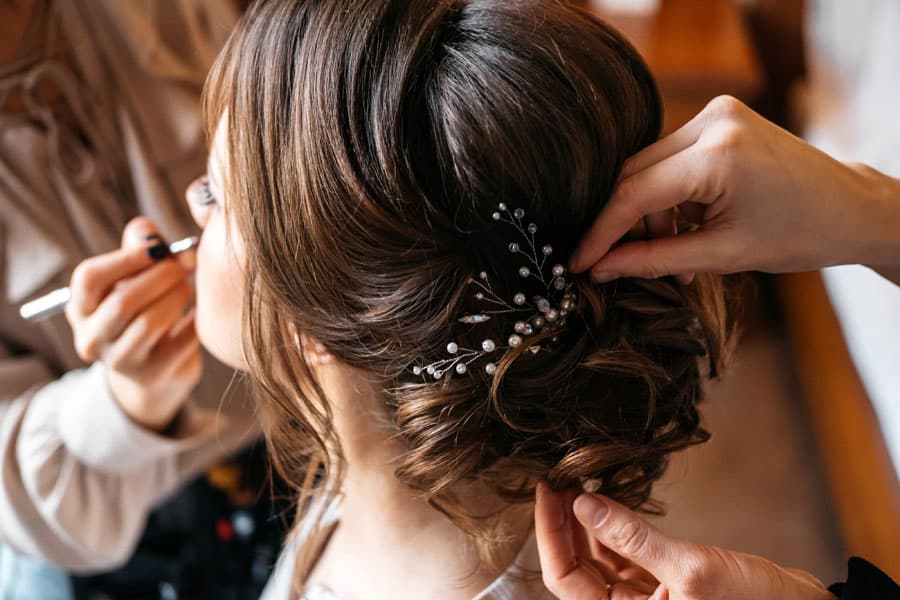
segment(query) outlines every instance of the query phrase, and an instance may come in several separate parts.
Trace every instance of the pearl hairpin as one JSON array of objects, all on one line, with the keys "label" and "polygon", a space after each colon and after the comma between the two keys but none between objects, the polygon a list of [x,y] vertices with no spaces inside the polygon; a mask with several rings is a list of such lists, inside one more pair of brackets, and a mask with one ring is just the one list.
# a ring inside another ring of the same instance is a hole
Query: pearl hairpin
[{"label": "pearl hairpin", "polygon": [[[480,349],[464,348],[454,341],[449,341],[446,346],[448,357],[424,365],[418,364],[412,367],[413,374],[440,380],[446,375],[454,373],[462,375],[468,372],[471,364],[484,357],[521,346],[527,337],[550,328],[557,329],[565,325],[567,316],[575,307],[575,296],[565,277],[567,269],[561,264],[552,265],[549,277],[545,276],[545,265],[554,251],[551,245],[536,246],[534,237],[538,230],[536,223],[524,224],[525,211],[521,207],[510,211],[505,203],[500,203],[492,215],[492,220],[512,225],[525,241],[524,246],[518,242],[511,242],[507,247],[510,253],[523,255],[529,264],[523,264],[517,268],[517,274],[523,279],[534,278],[544,286],[544,293],[533,297],[530,303],[525,292],[517,291],[508,302],[495,293],[485,271],[480,272],[477,278],[471,278],[468,283],[476,287],[474,299],[494,305],[474,314],[466,314],[456,320],[461,323],[473,325],[487,322],[495,315],[514,313],[529,313],[514,323],[513,330],[506,339],[506,345],[500,345],[488,337],[482,341]],[[485,363],[484,370],[488,375],[495,375],[499,357]],[[538,345],[532,345],[527,350],[532,354],[537,354],[542,348]]]}]

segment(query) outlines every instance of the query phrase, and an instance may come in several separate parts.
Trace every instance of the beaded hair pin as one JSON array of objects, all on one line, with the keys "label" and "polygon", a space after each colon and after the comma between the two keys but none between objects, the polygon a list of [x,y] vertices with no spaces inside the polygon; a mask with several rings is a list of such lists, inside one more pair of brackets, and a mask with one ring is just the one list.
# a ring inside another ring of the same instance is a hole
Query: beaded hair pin
[{"label": "beaded hair pin", "polygon": [[[545,274],[545,267],[554,249],[549,245],[543,245],[539,250],[534,239],[538,229],[535,223],[524,224],[525,211],[519,207],[509,212],[506,203],[500,203],[492,216],[493,220],[513,226],[524,240],[524,247],[518,242],[512,242],[507,246],[510,253],[523,255],[531,265],[524,264],[518,268],[517,273],[523,280],[534,278],[544,286],[544,293],[532,296],[530,300],[524,292],[518,290],[508,302],[493,291],[486,271],[480,272],[478,278],[470,278],[467,284],[475,286],[474,299],[486,303],[486,309],[474,314],[467,314],[457,319],[461,323],[476,325],[489,321],[494,315],[522,313],[523,317],[514,323],[513,330],[506,340],[506,345],[501,345],[489,338],[482,340],[480,349],[464,348],[454,341],[448,342],[446,349],[448,357],[426,364],[417,364],[411,368],[414,374],[439,380],[447,374],[466,374],[471,364],[485,357],[498,357],[485,363],[484,370],[490,376],[496,372],[500,352],[519,347],[527,337],[542,331],[559,329],[565,325],[567,314],[574,308],[576,297],[565,277],[566,269],[562,264],[554,264],[551,268],[549,274]],[[527,349],[534,355],[542,349],[539,345],[532,345]]]}]

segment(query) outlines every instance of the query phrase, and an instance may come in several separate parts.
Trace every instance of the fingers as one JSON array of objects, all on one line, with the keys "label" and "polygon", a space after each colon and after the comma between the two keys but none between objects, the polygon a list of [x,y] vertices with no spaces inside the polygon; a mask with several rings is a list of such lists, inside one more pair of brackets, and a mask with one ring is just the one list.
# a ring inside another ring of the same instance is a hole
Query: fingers
[{"label": "fingers", "polygon": [[186,281],[165,294],[134,318],[118,338],[103,351],[103,359],[111,368],[122,371],[135,368],[146,360],[153,349],[165,335],[173,333],[173,328],[182,321],[193,300],[193,288]]},{"label": "fingers", "polygon": [[[591,279],[600,284],[621,277],[635,277],[651,279],[668,275],[689,274],[697,272],[733,272],[740,269],[738,263],[730,257],[736,253],[736,240],[730,239],[723,231],[699,230],[672,237],[640,241],[629,242],[615,248],[591,267]],[[680,278],[681,283],[690,283],[692,275]],[[723,265],[728,265],[733,268],[723,269]]]},{"label": "fingers", "polygon": [[142,246],[149,242],[157,242],[162,241],[159,230],[155,223],[147,217],[139,216],[130,220],[123,230],[121,244],[123,248]]},{"label": "fingers", "polygon": [[154,397],[161,403],[180,404],[180,398],[175,398],[165,392],[168,388],[182,390],[199,380],[202,364],[202,357],[195,329],[191,326],[183,328],[174,336],[166,336],[155,346],[145,362],[138,371],[130,375],[134,380],[147,382],[152,381],[158,383]]},{"label": "fingers", "polygon": [[648,600],[649,593],[643,590],[637,589],[629,582],[621,582],[613,584],[606,590],[609,598],[609,600]]},{"label": "fingers", "polygon": [[608,499],[592,494],[581,494],[574,503],[574,513],[579,522],[606,547],[648,571],[663,584],[677,580],[681,575],[681,563],[691,561],[691,545],[668,537],[626,508]]},{"label": "fingers", "polygon": [[72,295],[67,307],[67,314],[71,313],[73,317],[90,315],[118,281],[133,275],[153,264],[154,260],[147,253],[147,248],[163,242],[153,221],[145,217],[137,217],[129,222],[124,229],[122,237],[122,249],[93,257],[87,259],[77,266],[73,273],[70,284]]},{"label": "fingers", "polygon": [[682,151],[693,145],[699,138],[703,128],[704,115],[702,111],[690,121],[674,132],[642,150],[627,160],[623,166],[619,178],[623,179],[629,177]]},{"label": "fingers", "polygon": [[147,253],[145,248],[153,244],[148,243],[144,246],[126,249],[92,257],[79,264],[73,272],[70,284],[72,296],[67,306],[67,313],[71,316],[83,316],[91,314],[115,284],[122,279],[133,275],[153,264],[153,260]]},{"label": "fingers", "polygon": [[544,584],[555,595],[566,600],[596,599],[607,600],[606,583],[597,570],[584,568],[590,557],[579,556],[576,552],[572,526],[573,522],[570,509],[571,494],[553,492],[544,482],[538,484],[535,508],[535,529]]},{"label": "fingers", "polygon": [[181,388],[186,384],[195,383],[199,380],[202,368],[202,358],[199,342],[195,330],[192,326],[183,328],[174,336],[164,338],[156,347],[148,359],[148,364],[154,365],[148,375],[161,381],[169,381],[175,386]]},{"label": "fingers", "polygon": [[82,318],[76,330],[76,347],[81,358],[89,362],[96,359],[97,352],[104,345],[117,339],[134,318],[187,279],[187,274],[181,265],[174,261],[164,261],[116,285],[100,304],[86,319]]},{"label": "fingers", "polygon": [[[670,210],[651,214],[644,217],[644,220],[648,238],[653,239],[675,236],[678,232],[675,210],[670,208]],[[691,283],[693,279],[693,273],[684,273],[676,275],[676,279],[683,285],[687,285]]]},{"label": "fingers", "polygon": [[[734,98],[722,96],[711,100],[704,109],[682,128],[643,150],[625,162],[614,192],[587,234],[580,242],[569,263],[569,270],[575,273],[584,271],[606,254],[615,243],[641,218],[677,207],[684,207],[683,214],[692,222],[701,223],[705,206],[715,201],[722,193],[722,179],[716,167],[717,146],[723,145],[722,136],[728,139],[727,132],[735,131],[736,123],[742,123],[756,114]],[[700,142],[710,132],[712,140],[708,145]],[[648,220],[648,228],[653,238],[655,228]],[[713,152],[712,160],[703,153]]]},{"label": "fingers", "polygon": [[684,202],[702,202],[707,196],[704,191],[707,185],[703,178],[704,171],[699,170],[690,152],[683,152],[655,164],[624,179],[620,180],[612,195],[573,254],[568,268],[575,273],[582,272],[605,255],[616,242],[622,238],[636,222],[650,214],[667,211]]},{"label": "fingers", "polygon": [[634,588],[647,594],[651,594],[658,585],[658,581],[647,571],[624,558],[599,543],[594,536],[589,536],[592,543],[592,554],[595,560],[600,566],[606,580],[610,582],[626,581]]},{"label": "fingers", "polygon": [[647,237],[654,238],[673,236],[677,234],[677,230],[675,212],[672,208],[661,212],[649,214],[644,217],[647,233]]}]

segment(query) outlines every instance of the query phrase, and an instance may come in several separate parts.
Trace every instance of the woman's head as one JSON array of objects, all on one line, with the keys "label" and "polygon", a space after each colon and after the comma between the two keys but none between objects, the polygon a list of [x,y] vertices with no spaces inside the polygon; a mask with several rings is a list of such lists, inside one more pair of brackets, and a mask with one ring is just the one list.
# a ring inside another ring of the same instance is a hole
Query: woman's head
[{"label": "woman's head", "polygon": [[[330,410],[307,364],[308,340],[319,342],[340,363],[365,373],[384,398],[385,407],[408,451],[398,461],[397,477],[453,513],[449,492],[457,481],[479,479],[512,501],[531,499],[538,478],[565,487],[596,478],[602,491],[631,506],[644,506],[670,452],[705,439],[695,405],[701,398],[701,355],[715,373],[726,338],[721,283],[704,276],[687,288],[670,281],[625,280],[595,288],[583,277],[568,277],[576,300],[565,325],[548,336],[527,336],[520,347],[504,355],[493,377],[477,362],[466,374],[434,379],[413,373],[413,367],[446,356],[448,341],[475,348],[485,339],[505,340],[521,315],[499,314],[480,324],[459,323],[458,317],[481,310],[469,280],[484,270],[498,296],[510,300],[522,287],[522,256],[508,250],[516,234],[491,218],[500,203],[522,209],[539,228],[538,246],[551,245],[554,261],[563,264],[609,195],[624,160],[658,138],[662,110],[653,80],[634,50],[616,32],[565,2],[549,0],[277,0],[255,5],[233,35],[212,73],[205,102],[209,119],[227,171],[218,177],[227,201],[221,223],[230,222],[245,295],[230,305],[244,308],[244,351],[219,348],[217,353],[239,366],[241,353],[261,386],[264,422],[289,480],[301,482],[299,470],[325,461],[329,477]],[[222,343],[224,327],[200,316],[200,336],[213,346]],[[198,306],[213,306],[200,278]]]}]

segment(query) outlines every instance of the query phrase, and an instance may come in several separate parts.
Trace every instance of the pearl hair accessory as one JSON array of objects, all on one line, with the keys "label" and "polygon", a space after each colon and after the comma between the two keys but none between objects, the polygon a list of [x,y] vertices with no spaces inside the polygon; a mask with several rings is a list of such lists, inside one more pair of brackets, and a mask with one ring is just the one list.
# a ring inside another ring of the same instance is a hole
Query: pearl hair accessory
[{"label": "pearl hair accessory", "polygon": [[[562,264],[554,264],[546,275],[545,268],[553,252],[551,245],[536,246],[535,238],[538,228],[535,223],[524,224],[525,211],[519,207],[509,212],[506,203],[500,203],[492,216],[493,220],[513,226],[524,240],[524,244],[512,241],[508,246],[509,253],[522,255],[528,263],[517,267],[517,275],[524,280],[532,278],[542,285],[543,293],[529,297],[522,291],[518,291],[507,301],[494,292],[486,272],[480,272],[477,279],[472,277],[468,283],[476,288],[474,299],[487,303],[486,309],[474,314],[467,314],[457,319],[461,323],[475,325],[489,321],[494,315],[522,313],[522,317],[514,323],[513,330],[505,339],[505,345],[488,338],[483,340],[479,348],[464,348],[454,341],[449,341],[446,346],[448,357],[424,365],[418,364],[411,368],[414,374],[439,380],[452,374],[466,374],[473,363],[483,358],[491,358],[482,366],[486,374],[493,376],[496,372],[501,352],[520,347],[528,337],[542,331],[559,329],[565,325],[567,316],[574,308],[576,297],[565,277],[566,269]],[[536,354],[542,350],[538,344],[528,347],[529,353]]]}]

